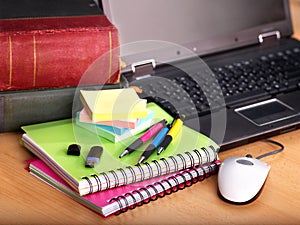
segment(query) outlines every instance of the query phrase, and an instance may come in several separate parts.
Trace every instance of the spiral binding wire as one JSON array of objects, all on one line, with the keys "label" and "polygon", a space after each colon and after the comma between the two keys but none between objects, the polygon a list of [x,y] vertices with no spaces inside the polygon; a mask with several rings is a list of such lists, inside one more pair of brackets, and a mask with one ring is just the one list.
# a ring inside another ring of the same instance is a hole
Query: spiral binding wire
[{"label": "spiral binding wire", "polygon": [[[97,191],[108,189],[113,187],[117,187],[121,185],[120,178],[114,170],[111,170],[107,172],[102,172],[98,174],[92,174],[91,176],[96,182],[97,188],[98,189],[94,190],[92,181],[86,176],[81,178],[87,180],[90,189],[88,194]],[[156,168],[158,172],[157,176],[161,176],[163,174],[167,174],[171,173],[171,170],[177,171],[179,170],[178,165],[180,159],[184,169],[189,167],[189,166],[185,157],[181,154],[176,154],[177,159],[173,156],[168,156],[169,161],[165,158],[160,159],[164,165],[167,170],[163,172],[161,165],[156,159],[152,161]],[[145,171],[140,164],[134,167],[138,168],[138,172],[141,176],[140,180],[137,180],[137,174],[132,165],[125,168],[130,172],[132,179],[130,183],[134,183],[138,181],[141,181],[145,179]],[[128,177],[124,169],[119,168],[116,170],[120,171],[122,177],[124,181],[123,184],[128,184]],[[199,164],[203,164],[203,159],[201,153],[195,148],[193,151],[198,159]],[[193,155],[189,152],[183,152],[189,159],[191,163],[189,164],[194,165],[195,163],[195,159]],[[147,168],[151,179],[154,175],[153,173],[153,169],[149,163],[145,162],[144,164]],[[204,147],[200,148],[204,152],[208,162],[211,161],[211,158],[208,150]],[[111,181],[108,175],[112,175],[114,179],[114,185],[111,186]],[[106,185],[103,185],[99,176],[101,176],[104,178]],[[211,145],[208,147],[213,150],[217,155],[215,148]],[[174,165],[174,170],[171,166],[170,163]]]},{"label": "spiral binding wire", "polygon": [[[200,181],[200,182],[212,175],[217,173],[220,163],[218,160],[208,166],[207,164],[208,172],[201,166],[190,168],[187,170],[183,170],[179,173],[157,182],[150,184],[145,187],[140,188],[129,193],[112,198],[109,202],[117,202],[119,210],[114,215],[118,215],[127,211],[143,205],[156,200],[170,194],[186,188],[191,186],[196,183]],[[129,204],[128,200],[129,196],[132,200],[133,204]],[[159,192],[156,186],[160,186],[163,191]],[[133,195],[138,193],[140,201]],[[178,179],[180,176],[184,182],[180,183]],[[155,192],[155,193],[152,197],[150,191],[151,190]],[[190,179],[186,179],[185,174],[189,175]],[[172,180],[177,185],[173,186],[171,183]],[[195,177],[191,174],[193,172],[197,173]],[[198,171],[199,167],[202,171],[200,174]],[[142,193],[142,192],[146,193],[146,199]],[[165,187],[168,185],[170,187]]]}]

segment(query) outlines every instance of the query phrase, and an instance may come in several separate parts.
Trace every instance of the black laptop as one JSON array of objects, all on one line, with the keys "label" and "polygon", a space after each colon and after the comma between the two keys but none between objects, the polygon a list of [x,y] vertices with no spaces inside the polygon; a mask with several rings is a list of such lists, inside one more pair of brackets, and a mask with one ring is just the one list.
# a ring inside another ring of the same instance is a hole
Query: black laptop
[{"label": "black laptop", "polygon": [[50,0],[52,1],[44,0],[26,0],[18,1],[4,0],[0,0],[0,19],[23,18],[46,17],[73,16],[94,15],[103,14],[97,5],[95,1],[91,0]]},{"label": "black laptop", "polygon": [[300,42],[290,37],[293,33],[288,0],[263,0],[259,1],[243,0],[162,0],[102,0],[103,11],[117,27],[120,33],[121,47],[121,56],[126,65],[122,68],[124,73],[131,85],[139,86],[142,90],[141,96],[157,102],[171,113],[177,113],[184,118],[185,124],[208,135],[220,144],[222,150],[267,137],[296,129],[300,124]]}]

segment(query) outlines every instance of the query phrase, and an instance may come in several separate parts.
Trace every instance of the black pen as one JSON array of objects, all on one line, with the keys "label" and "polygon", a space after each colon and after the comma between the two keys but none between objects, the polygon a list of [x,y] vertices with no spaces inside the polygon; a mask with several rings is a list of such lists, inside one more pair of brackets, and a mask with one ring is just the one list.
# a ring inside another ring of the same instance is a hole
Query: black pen
[{"label": "black pen", "polygon": [[162,128],[155,138],[153,140],[147,147],[145,151],[143,153],[139,160],[138,164],[140,164],[142,163],[150,157],[150,156],[155,150],[161,142],[162,142],[166,135],[169,130],[170,126],[168,124],[166,127]]},{"label": "black pen", "polygon": [[142,145],[152,137],[164,127],[167,122],[165,119],[155,124],[149,129],[140,137],[137,139],[123,151],[119,157],[120,158],[121,158],[130,153],[134,151]]},{"label": "black pen", "polygon": [[171,142],[179,132],[183,124],[183,121],[179,118],[177,118],[172,124],[172,126],[168,133],[167,134],[164,139],[158,147],[158,150],[157,155],[161,154],[161,153]]}]

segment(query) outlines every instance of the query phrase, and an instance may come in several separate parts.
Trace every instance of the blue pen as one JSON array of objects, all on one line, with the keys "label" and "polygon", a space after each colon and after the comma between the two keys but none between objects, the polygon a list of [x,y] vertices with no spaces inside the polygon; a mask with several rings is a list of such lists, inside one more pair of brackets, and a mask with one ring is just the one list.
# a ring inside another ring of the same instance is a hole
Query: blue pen
[{"label": "blue pen", "polygon": [[158,146],[164,139],[170,128],[170,125],[165,126],[167,127],[162,128],[155,138],[153,139],[152,143],[148,145],[146,149],[143,153],[139,160],[138,164],[142,163],[150,157],[150,156]]},{"label": "blue pen", "polygon": [[137,139],[125,149],[119,157],[120,158],[121,158],[126,155],[129,154],[134,151],[142,145],[147,141],[154,136],[166,125],[167,121],[164,119],[159,122],[155,124],[151,127],[141,136]]}]

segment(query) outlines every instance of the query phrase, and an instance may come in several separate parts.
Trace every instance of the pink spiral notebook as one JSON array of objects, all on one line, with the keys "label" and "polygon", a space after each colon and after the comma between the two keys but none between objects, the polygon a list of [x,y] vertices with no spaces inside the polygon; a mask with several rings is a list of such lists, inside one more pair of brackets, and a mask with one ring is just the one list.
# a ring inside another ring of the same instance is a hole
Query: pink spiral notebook
[{"label": "pink spiral notebook", "polygon": [[220,164],[218,160],[206,165],[199,167],[191,168],[171,174],[154,178],[140,182],[90,194],[81,197],[77,192],[73,191],[69,185],[58,176],[41,160],[37,158],[32,158],[34,159],[28,160],[29,166],[28,168],[30,173],[51,186],[67,195],[76,201],[90,209],[106,217],[112,214],[118,214],[150,202],[182,189],[183,189],[216,173]]}]

